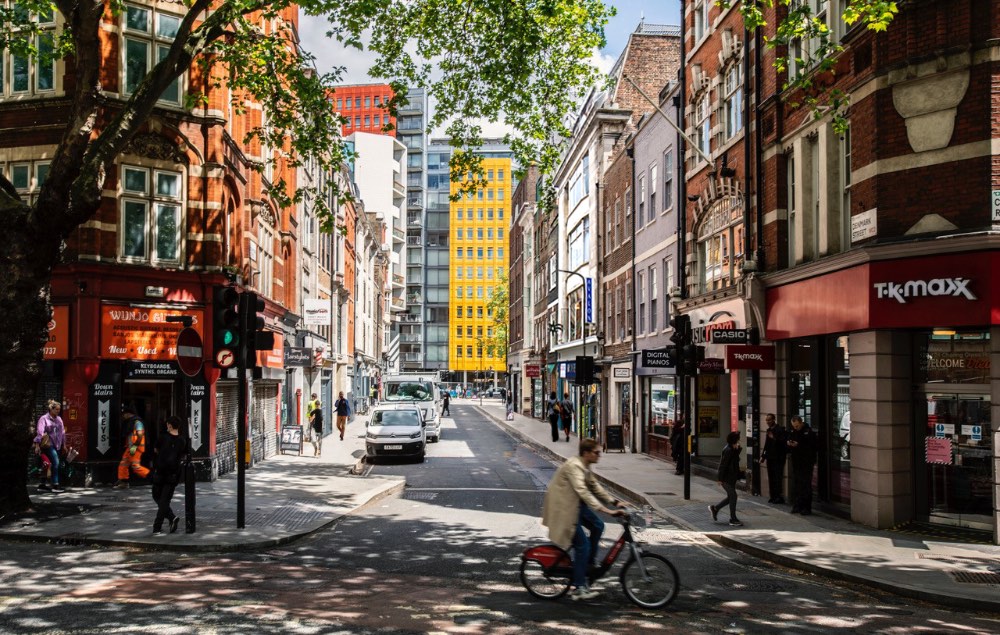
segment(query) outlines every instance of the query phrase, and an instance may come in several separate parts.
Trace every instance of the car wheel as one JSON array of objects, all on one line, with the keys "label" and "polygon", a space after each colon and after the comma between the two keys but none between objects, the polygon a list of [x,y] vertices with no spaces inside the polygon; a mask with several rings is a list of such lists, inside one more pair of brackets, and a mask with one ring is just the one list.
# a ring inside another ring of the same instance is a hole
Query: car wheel
[{"label": "car wheel", "polygon": [[425,460],[425,453],[421,452],[417,457],[417,462],[422,464]]}]

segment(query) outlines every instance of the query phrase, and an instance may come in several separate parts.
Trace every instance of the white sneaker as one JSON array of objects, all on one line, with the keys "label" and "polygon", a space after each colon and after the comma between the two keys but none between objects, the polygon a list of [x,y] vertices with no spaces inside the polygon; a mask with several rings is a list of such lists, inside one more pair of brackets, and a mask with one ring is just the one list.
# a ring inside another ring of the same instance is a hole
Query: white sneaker
[{"label": "white sneaker", "polygon": [[576,600],[589,600],[598,596],[599,592],[593,589],[586,587],[577,587],[570,595],[571,599]]}]

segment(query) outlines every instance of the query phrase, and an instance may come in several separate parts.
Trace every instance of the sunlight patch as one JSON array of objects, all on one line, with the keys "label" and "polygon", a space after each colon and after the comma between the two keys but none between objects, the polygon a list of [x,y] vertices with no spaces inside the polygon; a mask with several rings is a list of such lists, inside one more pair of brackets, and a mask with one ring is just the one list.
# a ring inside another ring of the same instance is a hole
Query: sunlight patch
[{"label": "sunlight patch", "polygon": [[465,441],[449,440],[443,438],[442,440],[429,446],[429,456],[436,458],[474,458],[475,454]]}]

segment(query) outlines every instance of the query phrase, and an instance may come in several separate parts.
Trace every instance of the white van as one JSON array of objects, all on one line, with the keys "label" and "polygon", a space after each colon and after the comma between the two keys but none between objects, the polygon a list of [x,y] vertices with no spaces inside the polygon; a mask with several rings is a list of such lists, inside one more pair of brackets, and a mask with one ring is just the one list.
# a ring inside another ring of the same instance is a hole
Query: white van
[{"label": "white van", "polygon": [[411,403],[418,407],[426,424],[425,432],[428,442],[432,441],[437,442],[440,438],[440,405],[441,398],[440,391],[437,386],[437,379],[433,374],[423,375],[418,374],[408,375],[383,376],[383,403],[390,405]]},{"label": "white van", "polygon": [[368,456],[373,458],[385,456],[414,456],[419,462],[424,462],[426,447],[425,425],[418,407],[408,404],[398,405],[379,405],[372,411],[372,415],[366,426],[366,451]]}]

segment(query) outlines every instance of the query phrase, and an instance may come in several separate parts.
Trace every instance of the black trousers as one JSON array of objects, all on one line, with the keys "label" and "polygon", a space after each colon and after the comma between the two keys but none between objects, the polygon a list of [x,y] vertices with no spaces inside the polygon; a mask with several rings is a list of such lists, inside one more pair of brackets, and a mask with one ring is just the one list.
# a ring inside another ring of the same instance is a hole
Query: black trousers
[{"label": "black trousers", "polygon": [[807,466],[795,465],[793,461],[792,469],[793,479],[793,511],[811,511],[812,495],[812,487],[813,465],[805,465]]},{"label": "black trousers", "polygon": [[158,508],[153,527],[154,531],[160,531],[165,519],[169,521],[174,519],[175,515],[170,506],[171,500],[175,490],[177,483],[173,482],[164,482],[158,483],[154,482],[152,486],[152,498],[157,502]]},{"label": "black trousers", "polygon": [[551,428],[552,441],[559,441],[559,414],[553,413],[548,417]]},{"label": "black trousers", "polygon": [[769,497],[771,500],[784,499],[783,491],[784,471],[786,459],[782,454],[780,458],[768,459],[766,462],[769,486]]}]

